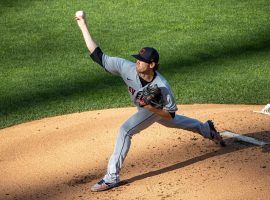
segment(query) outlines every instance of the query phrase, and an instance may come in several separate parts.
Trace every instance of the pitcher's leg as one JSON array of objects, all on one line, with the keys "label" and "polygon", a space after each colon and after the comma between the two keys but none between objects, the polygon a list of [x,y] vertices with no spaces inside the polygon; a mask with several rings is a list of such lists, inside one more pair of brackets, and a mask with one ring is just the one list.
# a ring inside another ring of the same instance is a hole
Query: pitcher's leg
[{"label": "pitcher's leg", "polygon": [[157,122],[165,126],[173,128],[179,128],[191,131],[197,133],[201,134],[202,136],[211,140],[223,147],[227,146],[226,145],[225,142],[220,134],[215,128],[213,122],[209,120],[207,122],[203,123],[196,119],[194,119],[184,116],[180,115],[176,115],[174,119],[170,120],[167,120],[161,119]]},{"label": "pitcher's leg", "polygon": [[104,178],[105,181],[110,182],[114,182],[119,181],[119,174],[125,158],[129,150],[131,143],[132,136],[146,128],[152,124],[156,121],[160,119],[158,116],[144,109],[141,109],[126,121],[121,127],[119,131],[119,134],[117,138],[115,148],[113,153],[111,157],[110,158],[108,165],[107,173]]},{"label": "pitcher's leg", "polygon": [[176,114],[174,118],[174,119],[169,120],[161,119],[157,122],[167,127],[174,128],[178,128],[191,131],[197,133],[201,134],[202,136],[206,138],[210,138],[211,137],[210,132],[210,128],[208,122],[204,123],[203,123],[196,119],[191,118],[181,115]]}]

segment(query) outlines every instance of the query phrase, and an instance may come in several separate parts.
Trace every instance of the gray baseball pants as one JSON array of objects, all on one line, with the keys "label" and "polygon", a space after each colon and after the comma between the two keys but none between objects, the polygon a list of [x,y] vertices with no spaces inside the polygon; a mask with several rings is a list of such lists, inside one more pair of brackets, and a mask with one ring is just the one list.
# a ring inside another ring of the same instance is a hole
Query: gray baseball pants
[{"label": "gray baseball pants", "polygon": [[155,122],[171,128],[178,128],[182,129],[187,130],[201,134],[204,138],[210,138],[210,128],[208,123],[203,123],[195,119],[194,119],[180,115],[175,115],[174,119],[168,120],[163,119],[159,116],[154,113],[147,110],[143,108],[138,108],[138,112],[131,116],[120,128],[113,154],[111,156],[108,164],[107,173],[103,179],[107,182],[116,182],[120,181],[119,175],[121,168],[129,150],[131,143],[131,139],[134,134],[138,133],[151,125]]}]

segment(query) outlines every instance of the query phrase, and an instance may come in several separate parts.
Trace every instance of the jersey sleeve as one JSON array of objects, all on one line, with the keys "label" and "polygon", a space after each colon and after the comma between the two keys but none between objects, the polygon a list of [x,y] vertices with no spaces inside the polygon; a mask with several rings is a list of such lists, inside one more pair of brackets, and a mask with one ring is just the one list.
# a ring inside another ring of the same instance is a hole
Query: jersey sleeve
[{"label": "jersey sleeve", "polygon": [[126,67],[125,66],[129,64],[129,61],[126,60],[122,58],[115,57],[111,57],[105,54],[103,54],[102,59],[102,65],[104,66],[105,70],[115,75],[119,75],[120,76],[125,70]]},{"label": "jersey sleeve", "polygon": [[169,112],[176,112],[178,110],[176,104],[175,99],[172,93],[169,89],[165,87],[166,88],[161,88],[161,92],[163,97],[163,109],[168,111]]}]

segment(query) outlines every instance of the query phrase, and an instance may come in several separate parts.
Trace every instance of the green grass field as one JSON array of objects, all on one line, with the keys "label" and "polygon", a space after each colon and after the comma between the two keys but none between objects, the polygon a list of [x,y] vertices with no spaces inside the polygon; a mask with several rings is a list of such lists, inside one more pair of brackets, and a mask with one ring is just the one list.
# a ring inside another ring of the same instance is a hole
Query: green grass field
[{"label": "green grass field", "polygon": [[133,60],[130,55],[136,53],[142,46],[152,46],[158,49],[160,53],[160,72],[167,78],[173,89],[178,104],[207,103],[246,104],[265,104],[270,102],[270,11],[269,0],[199,0],[193,1],[181,0],[151,0],[89,1],[85,0],[77,1],[11,0],[1,0],[0,5],[0,35],[1,39],[0,48],[0,128],[27,121],[44,117],[88,110],[116,107],[131,106],[127,90],[121,79],[104,72],[98,65],[93,63],[90,59],[81,34],[74,19],[74,15],[77,10],[86,10],[89,27],[95,39],[107,54]]}]

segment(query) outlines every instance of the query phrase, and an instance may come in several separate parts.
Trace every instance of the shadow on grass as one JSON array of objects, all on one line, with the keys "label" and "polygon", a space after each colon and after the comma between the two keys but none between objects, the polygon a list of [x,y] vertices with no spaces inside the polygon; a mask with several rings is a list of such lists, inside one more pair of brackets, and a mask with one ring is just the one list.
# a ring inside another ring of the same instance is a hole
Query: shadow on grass
[{"label": "shadow on grass", "polygon": [[[220,156],[228,154],[253,147],[255,146],[251,144],[235,142],[233,139],[226,139],[227,147],[223,148],[222,147],[218,150],[204,154],[195,157],[184,161],[180,161],[179,163],[159,169],[135,176],[129,179],[121,181],[118,187],[120,187],[124,185],[128,185],[134,182],[166,173],[195,164],[199,162],[208,160],[214,157]],[[25,191],[23,196],[20,191],[16,191],[11,195],[17,199],[30,199],[28,200],[37,199],[44,199],[51,198],[65,192],[65,190],[70,190],[66,187],[75,187],[95,181],[102,177],[102,174],[90,174],[86,175],[80,175],[62,185],[63,186],[57,185],[52,185],[48,187],[44,188],[32,188]],[[270,132],[268,130],[263,132],[257,132],[253,133],[245,134],[244,135],[252,137],[263,140],[267,142],[270,142],[269,136]],[[270,153],[270,146],[264,146],[262,147],[257,147],[262,149],[262,153]],[[179,152],[173,152],[177,154]],[[84,191],[82,189],[82,194]],[[90,187],[89,192],[90,194]]]},{"label": "shadow on grass", "polygon": [[[104,71],[100,76],[93,77],[89,77],[89,81],[85,79],[83,82],[71,82],[68,80],[63,81],[59,84],[50,87],[45,90],[31,94],[26,92],[19,95],[11,96],[5,99],[1,96],[0,103],[0,118],[7,118],[11,114],[16,112],[21,109],[25,110],[55,101],[63,102],[67,99],[69,99],[74,96],[82,95],[87,93],[89,99],[92,99],[97,93],[102,91],[103,94],[107,94],[120,91],[118,90],[123,87],[123,83],[120,79],[110,75],[106,75]],[[168,76],[177,73],[183,66],[195,67],[199,64],[206,62],[213,62],[219,59],[229,59],[236,58],[243,55],[250,55],[256,54],[259,52],[268,51],[270,48],[270,39],[264,36],[268,34],[264,33],[257,34],[261,36],[252,40],[253,42],[247,42],[245,45],[228,47],[223,49],[215,49],[211,51],[213,53],[207,53],[203,52],[195,54],[192,59],[180,59],[178,53],[174,52],[175,57],[169,61],[162,64],[161,68],[161,72]],[[56,47],[55,49],[50,49],[51,53],[59,51]],[[53,38],[59,37],[61,33],[57,33]],[[39,41],[41,43],[44,41],[50,41],[49,37],[48,40]],[[206,70],[197,68],[196,70]],[[95,67],[99,68],[96,64]],[[128,95],[126,97],[128,100]]]},{"label": "shadow on grass", "polygon": [[[263,33],[259,33],[265,37],[258,37],[253,39],[252,42],[248,42],[245,44],[236,47],[234,42],[234,46],[230,47],[226,47],[222,49],[215,49],[215,48],[208,52],[203,51],[192,55],[193,59],[186,59],[176,58],[173,60],[168,61],[162,65],[164,68],[161,67],[161,70],[169,75],[173,70],[174,72],[181,69],[181,67],[186,66],[184,67],[189,66],[190,67],[194,66],[208,62],[213,62],[219,59],[231,59],[240,57],[244,55],[249,56],[251,56],[260,52],[265,52],[270,50],[270,40],[268,36],[266,35],[269,35],[270,31],[266,31],[268,32]],[[177,55],[176,51],[174,54]],[[227,41],[231,43],[233,42]]]},{"label": "shadow on grass", "polygon": [[28,7],[32,4],[33,0],[32,1],[30,0],[26,0],[22,1],[18,0],[1,0],[0,3],[0,16],[4,15],[8,10],[8,8],[15,8],[19,10],[20,9],[24,9]]}]

